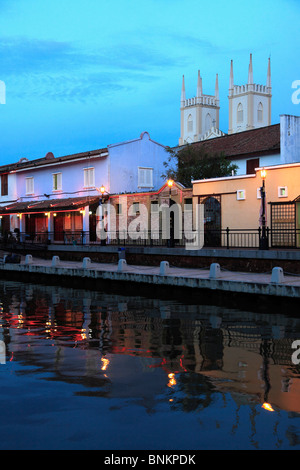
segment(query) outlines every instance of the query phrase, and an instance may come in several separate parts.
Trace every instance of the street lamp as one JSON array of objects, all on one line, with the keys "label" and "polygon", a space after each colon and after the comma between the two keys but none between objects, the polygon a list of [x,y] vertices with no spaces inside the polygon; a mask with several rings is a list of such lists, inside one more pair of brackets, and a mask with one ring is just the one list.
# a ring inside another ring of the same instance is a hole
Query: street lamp
[{"label": "street lamp", "polygon": [[[170,239],[168,242],[168,246],[170,247],[174,247],[174,213],[169,211],[170,223]],[[171,192],[174,181],[171,179],[170,178],[167,182],[167,184],[169,188],[169,210],[171,206]]]},{"label": "street lamp", "polygon": [[[103,225],[102,227],[104,217],[103,213],[103,209],[102,205],[103,201],[103,196],[105,192],[105,187],[102,185],[100,188],[101,197],[99,202],[100,210],[100,221],[101,231],[102,233],[105,231]],[[106,240],[104,236],[101,236],[101,245],[106,245]]]},{"label": "street lamp", "polygon": [[261,218],[260,216],[261,233],[259,243],[259,249],[263,250],[267,250],[268,248],[268,239],[266,231],[266,206],[265,208],[266,195],[265,188],[266,170],[264,169],[261,170],[262,185],[260,189],[261,195]]}]

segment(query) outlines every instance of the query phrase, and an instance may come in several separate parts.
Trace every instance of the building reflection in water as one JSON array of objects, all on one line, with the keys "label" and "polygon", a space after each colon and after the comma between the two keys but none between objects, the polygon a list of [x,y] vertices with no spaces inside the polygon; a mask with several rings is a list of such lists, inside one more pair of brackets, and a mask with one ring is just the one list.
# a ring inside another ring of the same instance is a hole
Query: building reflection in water
[{"label": "building reflection in water", "polygon": [[[150,410],[160,395],[165,392],[170,406],[188,412],[210,407],[216,392],[225,398],[229,395],[236,405],[236,411],[245,404],[251,408],[251,419],[254,424],[258,405],[267,411],[282,410],[292,413],[300,413],[300,380],[299,367],[291,363],[291,343],[300,337],[300,320],[292,316],[255,313],[202,305],[184,305],[180,303],[141,298],[127,298],[123,296],[77,290],[1,282],[0,288],[1,312],[1,335],[6,344],[8,359],[37,367],[57,380],[75,383],[83,388],[76,393],[88,396],[123,397],[137,398],[141,404]],[[238,425],[238,416],[233,427]]]}]

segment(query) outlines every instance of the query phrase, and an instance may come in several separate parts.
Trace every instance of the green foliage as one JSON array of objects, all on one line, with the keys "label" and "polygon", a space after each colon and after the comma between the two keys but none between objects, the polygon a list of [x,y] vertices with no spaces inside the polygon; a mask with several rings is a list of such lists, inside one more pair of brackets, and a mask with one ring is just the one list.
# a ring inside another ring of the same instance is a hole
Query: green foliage
[{"label": "green foliage", "polygon": [[223,153],[217,154],[210,154],[204,151],[203,148],[188,144],[177,152],[173,150],[168,150],[169,154],[168,160],[164,164],[167,172],[162,177],[170,178],[182,184],[186,187],[192,187],[192,180],[207,179],[217,177],[231,176],[233,171],[235,173],[238,167],[226,158]]}]

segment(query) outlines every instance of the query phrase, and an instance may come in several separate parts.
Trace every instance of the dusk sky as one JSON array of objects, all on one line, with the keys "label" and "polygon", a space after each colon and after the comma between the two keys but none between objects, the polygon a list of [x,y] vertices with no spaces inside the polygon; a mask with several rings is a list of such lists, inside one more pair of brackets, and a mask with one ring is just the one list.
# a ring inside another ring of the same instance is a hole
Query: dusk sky
[{"label": "dusk sky", "polygon": [[249,2],[216,0],[212,2],[173,0],[85,0],[0,0],[0,79],[6,84],[6,104],[0,104],[1,140],[0,164],[15,162],[24,157],[31,159],[43,157],[50,151],[59,156],[105,147],[110,144],[138,138],[143,131],[148,131],[152,139],[164,145],[176,146],[180,135],[180,102],[182,75],[185,74],[186,98],[194,97],[196,93],[198,68],[203,79],[203,94],[214,94],[216,72],[219,74],[220,100],[220,127],[223,132],[228,132],[228,89],[231,58],[234,65],[234,80],[237,85],[247,83],[249,58],[252,52],[254,83],[266,84],[268,56],[271,56],[272,85],[272,124],[278,123],[280,114],[300,115],[300,104],[292,104],[292,82],[300,79],[300,0],[253,0]]}]

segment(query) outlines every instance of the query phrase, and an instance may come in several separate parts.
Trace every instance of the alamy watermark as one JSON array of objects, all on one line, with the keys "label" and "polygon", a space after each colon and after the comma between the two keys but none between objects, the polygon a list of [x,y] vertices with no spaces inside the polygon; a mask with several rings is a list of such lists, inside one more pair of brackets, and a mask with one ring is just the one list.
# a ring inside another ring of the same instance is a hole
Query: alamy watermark
[{"label": "alamy watermark", "polygon": [[292,362],[295,366],[296,365],[300,364],[300,340],[295,340],[292,344],[292,349],[296,349],[296,350],[292,355]]},{"label": "alamy watermark", "polygon": [[292,88],[297,90],[292,93],[292,100],[293,104],[297,104],[296,105],[300,103],[300,80],[296,80],[292,82]]},{"label": "alamy watermark", "polygon": [[96,214],[97,218],[96,233],[98,239],[107,241],[112,240],[150,240],[154,242],[159,239],[166,240],[184,240],[185,249],[189,250],[202,249],[204,245],[204,206],[201,204],[186,204],[183,212],[180,204],[175,203],[170,206],[169,204],[156,204],[155,207],[151,204],[150,214],[146,205],[139,203],[137,211],[132,204],[128,209],[127,196],[120,196],[119,201],[118,208],[110,204],[105,204],[98,206]]}]

